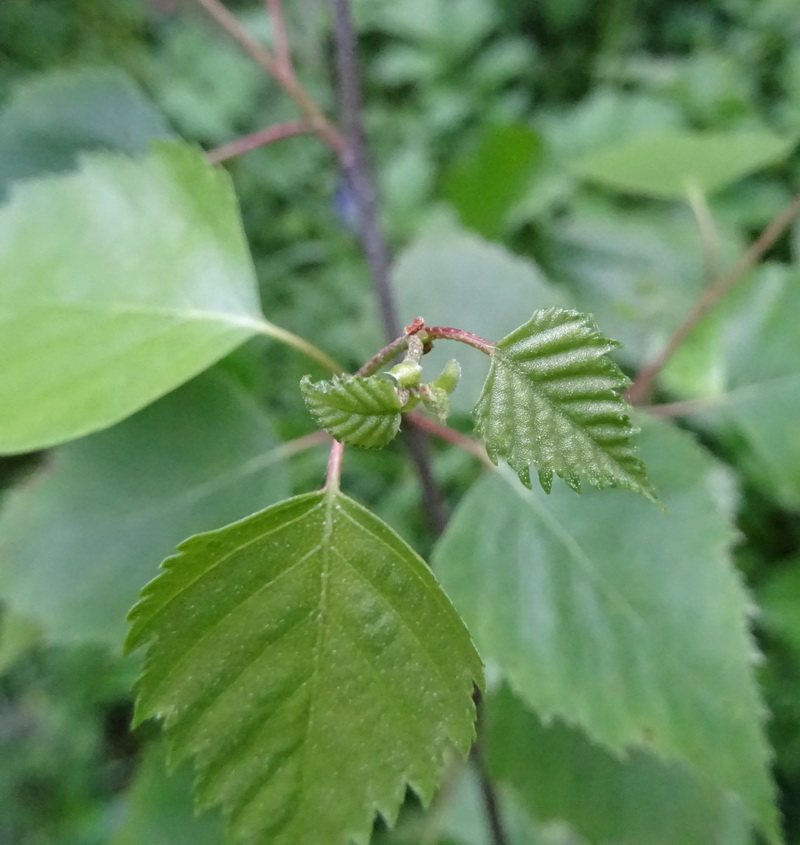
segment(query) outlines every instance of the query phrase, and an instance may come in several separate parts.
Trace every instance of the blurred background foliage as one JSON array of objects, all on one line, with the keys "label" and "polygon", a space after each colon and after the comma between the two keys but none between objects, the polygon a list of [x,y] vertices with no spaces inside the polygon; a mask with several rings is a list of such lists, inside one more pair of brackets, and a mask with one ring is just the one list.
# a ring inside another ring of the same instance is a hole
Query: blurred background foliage
[{"label": "blurred background foliage", "polygon": [[[571,304],[593,312],[604,332],[625,342],[621,360],[631,372],[661,347],[707,281],[723,271],[800,186],[800,11],[795,0],[537,0],[357,0],[368,130],[381,193],[381,215],[398,260],[395,275],[404,320],[417,315],[500,337],[536,305]],[[0,525],[0,748],[0,843],[69,845],[219,842],[217,819],[191,817],[186,773],[165,776],[154,728],[127,733],[136,658],[121,659],[120,621],[109,622],[109,610],[128,607],[163,555],[188,532],[216,527],[292,491],[313,490],[324,471],[323,451],[302,452],[278,473],[276,444],[312,430],[295,385],[312,366],[289,349],[255,340],[223,362],[215,373],[161,401],[180,403],[198,453],[179,453],[147,434],[160,403],[106,432],[42,455],[2,461],[0,479],[5,499]],[[207,148],[296,115],[283,92],[186,2],[167,0],[4,0],[0,5],[0,193],[19,179],[72,168],[82,149],[140,150],[153,138],[177,133]],[[760,667],[788,841],[800,841],[800,398],[784,395],[715,405],[713,399],[731,390],[796,374],[800,231],[796,226],[726,304],[701,324],[664,374],[662,399],[709,400],[683,423],[739,474],[739,543],[735,556],[761,607],[753,620],[765,659]],[[366,270],[353,235],[349,199],[328,152],[314,137],[302,137],[257,150],[227,165],[236,183],[269,319],[309,338],[353,369],[381,344]],[[347,488],[426,552],[432,546],[415,479],[400,448],[349,455],[344,474]],[[411,799],[396,833],[375,832],[379,842],[486,845],[489,836],[475,810],[477,785],[455,770],[432,813],[422,814]],[[295,61],[304,82],[328,111],[334,113],[328,14],[323,0],[286,3]],[[134,511],[157,497],[180,497],[182,484],[215,483],[214,495],[150,537],[106,508],[109,479],[129,477],[139,467],[136,483],[123,485],[123,506]],[[469,457],[434,443],[436,472],[452,505],[479,472]],[[561,824],[534,825],[509,795],[504,806],[514,842],[577,843],[577,837]],[[694,130],[725,135],[719,146],[689,148],[694,188],[688,199],[672,171],[681,142]],[[211,430],[190,413],[199,394],[238,408]],[[272,37],[262,2],[228,3],[259,38]],[[89,492],[80,502],[81,525],[72,530],[59,487],[69,488],[76,475]],[[70,595],[71,565],[88,548],[82,594]],[[57,570],[63,603],[39,600]],[[238,446],[220,457],[210,445],[216,430]],[[136,577],[110,577],[103,565],[124,567]],[[126,553],[107,558],[122,531]],[[746,140],[729,156],[731,134]],[[742,347],[742,332],[761,345]]]}]

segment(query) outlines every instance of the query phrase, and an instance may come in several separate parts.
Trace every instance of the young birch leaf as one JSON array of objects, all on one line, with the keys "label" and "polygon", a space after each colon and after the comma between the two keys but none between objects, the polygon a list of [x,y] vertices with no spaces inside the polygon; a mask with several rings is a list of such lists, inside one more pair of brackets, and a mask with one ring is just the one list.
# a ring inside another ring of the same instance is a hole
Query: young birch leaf
[{"label": "young birch leaf", "polygon": [[465,627],[424,562],[387,526],[355,502],[333,490],[297,496],[218,531],[192,537],[164,565],[164,572],[146,587],[130,615],[129,648],[150,644],[139,685],[135,720],[163,717],[173,760],[194,756],[197,774],[196,795],[198,805],[220,804],[233,838],[250,843],[269,841],[271,845],[367,845],[376,811],[393,824],[408,783],[425,803],[430,800],[438,782],[446,750],[453,745],[464,755],[473,739],[473,682],[482,684],[482,667]]},{"label": "young birch leaf", "polygon": [[301,381],[300,386],[307,408],[318,424],[334,438],[346,444],[373,449],[382,448],[394,439],[399,431],[402,407],[397,388],[389,378],[380,376],[362,377],[350,375],[339,375],[330,380],[313,383],[307,375]]},{"label": "young birch leaf", "polygon": [[484,440],[491,459],[505,458],[526,487],[530,487],[530,464],[537,469],[542,487],[549,493],[554,472],[579,493],[581,473],[596,487],[621,486],[656,500],[644,467],[630,438],[637,432],[628,419],[629,407],[619,394],[629,381],[606,354],[620,345],[603,336],[588,316],[574,311],[553,308],[534,312],[532,319],[496,344],[488,376],[475,409],[477,431]]}]

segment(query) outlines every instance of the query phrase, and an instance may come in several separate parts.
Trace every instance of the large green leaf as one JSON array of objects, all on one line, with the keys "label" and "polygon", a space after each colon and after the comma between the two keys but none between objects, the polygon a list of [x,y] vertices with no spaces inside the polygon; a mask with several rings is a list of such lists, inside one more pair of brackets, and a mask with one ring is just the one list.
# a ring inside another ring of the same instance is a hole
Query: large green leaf
[{"label": "large green leaf", "polygon": [[288,488],[282,450],[271,431],[270,421],[249,396],[221,370],[204,375],[110,429],[56,448],[40,470],[10,494],[0,514],[0,597],[17,611],[37,620],[45,633],[55,640],[99,640],[119,649],[125,635],[124,617],[144,584],[156,574],[158,564],[185,536],[227,524],[285,496]]},{"label": "large green leaf", "polygon": [[[514,255],[499,245],[490,243],[475,235],[454,227],[437,227],[428,231],[399,256],[393,268],[393,278],[398,294],[401,319],[407,324],[417,316],[422,316],[428,325],[456,326],[492,340],[502,337],[515,328],[520,318],[538,308],[564,304],[564,294],[549,284],[537,266],[533,262]],[[453,407],[468,414],[478,397],[486,374],[486,361],[477,353],[466,352],[458,357],[462,368],[461,382],[452,397]],[[425,366],[433,371],[440,370],[455,353],[452,343],[439,342],[434,350],[425,356]]]},{"label": "large green leaf", "polygon": [[487,729],[485,746],[492,774],[499,783],[509,785],[538,820],[565,820],[591,842],[621,845],[704,845],[719,843],[726,845],[746,845],[751,842],[750,826],[743,812],[728,795],[693,776],[680,764],[664,762],[636,748],[622,758],[591,742],[586,735],[556,719],[545,724],[525,708],[506,686],[486,700]]},{"label": "large green leaf", "polygon": [[682,199],[692,188],[707,194],[718,190],[785,157],[797,143],[797,138],[783,138],[765,130],[733,133],[696,133],[669,131],[642,136],[586,157],[577,166],[578,172],[589,179],[619,190],[665,199]]},{"label": "large green leaf", "polygon": [[307,376],[301,380],[300,385],[307,408],[318,424],[334,438],[344,443],[365,448],[382,448],[395,438],[400,428],[402,408],[396,386],[389,379],[380,376],[362,377],[350,375],[340,375],[330,380],[315,383]]},{"label": "large green leaf", "polygon": [[134,160],[102,153],[85,157],[78,172],[17,184],[0,214],[0,406],[0,452],[22,452],[47,446],[111,425],[201,371],[256,332],[264,331],[254,274],[231,185],[225,172],[208,167],[200,153],[185,144],[162,142],[146,157]]},{"label": "large green leaf", "polygon": [[780,840],[768,768],[769,756],[761,722],[763,712],[752,673],[753,646],[747,627],[749,600],[729,561],[728,549],[734,538],[728,478],[688,436],[669,426],[650,422],[644,428],[641,447],[668,513],[614,491],[587,491],[581,502],[561,488],[548,497],[521,487],[510,472],[496,472],[477,483],[460,505],[434,554],[435,569],[466,621],[484,658],[500,666],[517,694],[542,718],[557,716],[584,729],[589,737],[615,752],[636,746],[684,763],[716,787],[732,793],[773,843]]},{"label": "large green leaf", "polygon": [[423,561],[379,519],[345,496],[331,490],[297,496],[222,530],[187,539],[131,612],[130,648],[150,643],[139,691],[135,719],[162,716],[174,757],[194,756],[197,770],[196,795],[201,806],[220,803],[233,836],[244,841],[288,845],[367,843],[376,811],[392,824],[408,783],[426,803],[437,786],[445,752],[452,743],[464,754],[473,736],[472,682],[481,683],[481,664],[465,628]]},{"label": "large green leaf", "polygon": [[553,308],[535,312],[531,320],[494,345],[489,375],[475,409],[477,433],[484,439],[490,459],[505,458],[526,486],[530,486],[530,464],[535,466],[544,489],[550,491],[554,472],[575,490],[580,492],[580,476],[584,474],[595,487],[621,486],[654,499],[653,489],[630,438],[637,432],[630,424],[628,407],[619,392],[630,382],[606,354],[620,345],[603,336],[588,316],[577,312]]},{"label": "large green leaf", "polygon": [[108,68],[61,71],[37,77],[20,86],[0,113],[0,195],[12,181],[69,169],[74,166],[81,151],[104,149],[130,153],[145,152],[152,139],[169,137],[170,131],[165,119],[145,97],[132,81],[120,71]]},{"label": "large green leaf", "polygon": [[[694,399],[685,409],[698,423],[712,430],[727,445],[731,459],[769,496],[787,508],[800,511],[800,430],[796,422],[800,417],[800,336],[797,331],[795,315],[800,312],[800,268],[768,263],[761,267],[702,321],[686,344],[697,360],[693,370],[713,374],[699,379],[691,377],[692,371],[669,367],[662,375],[662,382],[681,398]],[[710,338],[711,342],[702,343],[702,337]]]}]

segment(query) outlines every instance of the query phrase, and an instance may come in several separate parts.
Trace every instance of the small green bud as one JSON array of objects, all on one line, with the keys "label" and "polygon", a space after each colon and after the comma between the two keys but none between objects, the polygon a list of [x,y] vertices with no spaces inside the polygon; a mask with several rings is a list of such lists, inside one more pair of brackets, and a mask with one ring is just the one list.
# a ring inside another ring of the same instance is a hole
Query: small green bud
[{"label": "small green bud", "polygon": [[394,378],[399,386],[406,388],[415,386],[419,384],[422,373],[422,366],[418,363],[407,359],[402,361],[388,371],[388,374]]},{"label": "small green bud", "polygon": [[431,383],[431,386],[441,390],[448,394],[452,393],[456,387],[460,378],[461,372],[460,365],[456,359],[451,359],[447,364],[440,376]]}]

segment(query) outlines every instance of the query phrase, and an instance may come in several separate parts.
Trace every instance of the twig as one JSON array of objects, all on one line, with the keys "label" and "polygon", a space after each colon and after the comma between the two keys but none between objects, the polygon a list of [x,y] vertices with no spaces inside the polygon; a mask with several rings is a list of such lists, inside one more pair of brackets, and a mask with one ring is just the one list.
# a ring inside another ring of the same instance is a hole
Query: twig
[{"label": "twig", "polygon": [[275,59],[284,74],[288,77],[294,77],[294,73],[284,13],[281,0],[266,0],[267,9],[273,26],[274,38]]},{"label": "twig", "polygon": [[387,246],[378,221],[376,187],[369,163],[361,111],[361,90],[356,50],[356,40],[348,0],[332,0],[334,14],[335,52],[339,93],[346,145],[340,157],[345,177],[352,191],[359,220],[359,234],[371,274],[386,337],[393,338],[401,334],[396,304],[390,281],[390,260]]},{"label": "twig", "polygon": [[212,164],[217,164],[250,151],[284,139],[314,131],[308,120],[286,122],[257,131],[211,150],[206,153],[207,160]]},{"label": "twig", "polygon": [[493,845],[510,845],[509,839],[506,833],[501,814],[499,801],[488,773],[482,751],[483,717],[483,699],[476,686],[473,697],[475,701],[477,738],[472,747],[471,757],[478,774],[485,812],[492,838]]},{"label": "twig", "polygon": [[323,489],[336,491],[339,489],[343,456],[344,448],[344,443],[332,439],[327,471],[326,481]]},{"label": "twig", "polygon": [[674,332],[661,352],[648,364],[643,367],[628,390],[626,399],[633,404],[639,404],[646,398],[655,379],[662,369],[708,311],[731,291],[758,262],[788,228],[800,213],[800,195],[796,195],[794,199],[771,220],[760,235],[747,249],[733,267],[716,282],[705,290],[693,308]]},{"label": "twig", "polygon": [[297,81],[292,72],[287,73],[279,61],[250,34],[230,11],[217,0],[195,0],[223,31],[236,41],[251,58],[272,76],[294,101],[308,120],[314,132],[324,141],[341,157],[344,151],[344,142],[340,134],[330,122],[305,88]]},{"label": "twig", "polygon": [[[337,79],[346,143],[340,151],[340,160],[344,174],[353,193],[359,220],[359,235],[369,268],[386,338],[391,339],[401,334],[394,293],[391,285],[389,251],[379,224],[376,187],[369,164],[361,112],[361,91],[356,50],[356,39],[348,0],[331,0],[333,10]],[[440,534],[447,522],[447,513],[439,486],[432,472],[429,447],[423,431],[412,427],[406,432],[406,442],[420,482],[425,512],[434,531]]]},{"label": "twig", "polygon": [[435,435],[467,452],[476,458],[488,469],[494,469],[494,465],[488,455],[483,445],[478,441],[437,422],[415,411],[406,416],[414,426]]},{"label": "twig", "polygon": [[460,329],[436,326],[437,327],[425,327],[425,331],[429,339],[447,339],[463,343],[472,346],[490,356],[495,347],[491,342],[477,335]]}]

